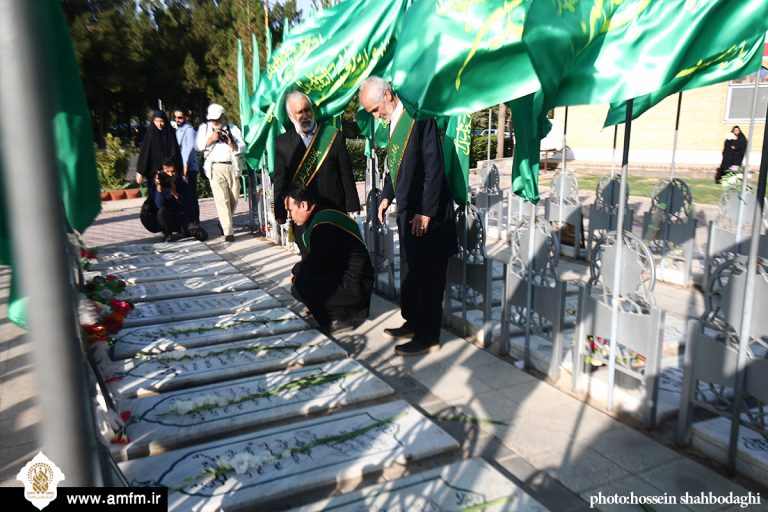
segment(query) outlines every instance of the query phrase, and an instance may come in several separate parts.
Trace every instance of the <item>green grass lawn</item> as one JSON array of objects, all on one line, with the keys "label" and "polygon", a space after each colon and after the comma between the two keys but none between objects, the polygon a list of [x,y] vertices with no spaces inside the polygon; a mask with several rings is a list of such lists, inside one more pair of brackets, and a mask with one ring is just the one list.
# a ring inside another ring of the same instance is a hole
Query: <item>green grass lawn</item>
[{"label": "green grass lawn", "polygon": [[[694,205],[717,205],[721,194],[724,190],[722,186],[714,183],[712,179],[681,178],[688,184],[691,189]],[[636,196],[650,198],[653,188],[660,179],[655,177],[638,177],[628,176],[628,182],[631,196]],[[582,175],[577,177],[580,191],[585,191],[594,192],[600,177],[596,175]],[[540,186],[550,187],[551,176],[541,177]]]}]

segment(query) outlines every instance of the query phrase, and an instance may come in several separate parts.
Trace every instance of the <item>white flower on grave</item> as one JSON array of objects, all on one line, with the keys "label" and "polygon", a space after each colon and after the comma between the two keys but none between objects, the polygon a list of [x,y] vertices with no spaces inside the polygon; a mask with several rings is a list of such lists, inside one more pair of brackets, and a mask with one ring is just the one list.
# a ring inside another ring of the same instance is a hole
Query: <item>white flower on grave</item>
[{"label": "white flower on grave", "polygon": [[174,405],[172,410],[181,415],[184,415],[192,411],[195,407],[195,403],[191,400],[177,400]]},{"label": "white flower on grave", "polygon": [[82,294],[78,294],[78,313],[79,323],[82,325],[91,325],[96,324],[99,320],[99,309],[97,305],[85,295],[81,293]]},{"label": "white flower on grave", "polygon": [[220,407],[224,407],[228,405],[229,405],[229,401],[226,397],[222,396],[218,397],[217,405]]},{"label": "white flower on grave", "polygon": [[259,461],[252,453],[242,452],[234,455],[228,462],[230,466],[234,469],[236,473],[241,475],[246,473],[248,469],[257,467]]}]

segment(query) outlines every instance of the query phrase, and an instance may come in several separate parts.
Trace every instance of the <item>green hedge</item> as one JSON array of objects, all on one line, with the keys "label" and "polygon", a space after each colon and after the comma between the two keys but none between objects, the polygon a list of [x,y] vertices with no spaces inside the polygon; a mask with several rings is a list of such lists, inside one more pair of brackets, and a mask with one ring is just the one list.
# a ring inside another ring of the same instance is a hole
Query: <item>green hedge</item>
[{"label": "green hedge", "polygon": [[[346,143],[351,162],[354,175],[356,181],[364,181],[367,167],[367,159],[365,155],[365,139],[346,139]],[[386,154],[386,150],[377,148],[376,152],[378,156],[378,162],[379,170],[383,172],[384,166],[384,161]]]},{"label": "green hedge", "polygon": [[[473,168],[477,166],[477,161],[483,160],[487,160],[487,135],[472,136],[470,159],[470,167]],[[504,157],[510,157],[513,153],[513,138],[505,138]],[[491,160],[496,158],[497,137],[496,134],[491,134]]]}]

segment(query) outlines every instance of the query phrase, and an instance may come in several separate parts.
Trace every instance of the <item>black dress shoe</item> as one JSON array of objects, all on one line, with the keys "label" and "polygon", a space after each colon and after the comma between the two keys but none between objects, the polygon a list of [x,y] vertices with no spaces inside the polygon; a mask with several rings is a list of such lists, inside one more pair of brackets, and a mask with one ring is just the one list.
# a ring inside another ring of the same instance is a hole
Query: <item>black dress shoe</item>
[{"label": "black dress shoe", "polygon": [[173,241],[172,236],[171,234],[166,234],[168,235],[164,235],[163,240],[164,243],[172,242]]},{"label": "black dress shoe", "polygon": [[384,329],[384,333],[390,337],[394,339],[398,339],[409,338],[413,337],[415,333],[414,330],[407,326],[407,324],[403,324],[401,327],[395,328],[388,328]]},{"label": "black dress shoe", "polygon": [[395,346],[395,354],[402,356],[414,356],[440,351],[440,346],[439,342],[424,343],[417,340],[413,340],[407,343]]},{"label": "black dress shoe", "polygon": [[224,237],[225,242],[234,242],[235,240],[235,239],[234,235],[228,235]]}]

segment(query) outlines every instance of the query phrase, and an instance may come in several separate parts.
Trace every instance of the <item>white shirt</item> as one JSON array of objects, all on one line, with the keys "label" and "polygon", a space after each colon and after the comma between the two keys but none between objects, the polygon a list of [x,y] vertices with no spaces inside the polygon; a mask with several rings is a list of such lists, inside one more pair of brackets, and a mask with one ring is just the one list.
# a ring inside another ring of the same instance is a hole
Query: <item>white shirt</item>
[{"label": "white shirt", "polygon": [[197,150],[204,152],[204,172],[210,180],[210,172],[212,164],[216,162],[230,162],[237,167],[237,162],[233,161],[237,155],[242,154],[246,148],[240,130],[233,124],[229,124],[229,128],[237,149],[232,149],[229,144],[218,141],[211,145],[207,145],[207,141],[213,130],[211,124],[206,122],[201,124],[197,132],[195,144]]},{"label": "white shirt", "polygon": [[397,106],[390,117],[390,126],[389,124],[390,139],[394,131],[395,127],[401,116],[404,108],[402,103],[398,98],[398,102]]},{"label": "white shirt", "polygon": [[297,131],[297,132],[301,138],[305,146],[305,148],[308,148],[311,143],[312,140],[317,129],[317,124],[318,123],[314,122],[313,127],[310,133],[305,135],[302,131],[298,130]]}]

